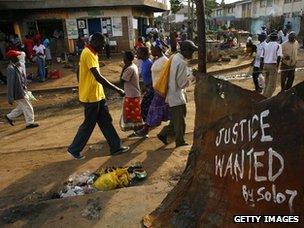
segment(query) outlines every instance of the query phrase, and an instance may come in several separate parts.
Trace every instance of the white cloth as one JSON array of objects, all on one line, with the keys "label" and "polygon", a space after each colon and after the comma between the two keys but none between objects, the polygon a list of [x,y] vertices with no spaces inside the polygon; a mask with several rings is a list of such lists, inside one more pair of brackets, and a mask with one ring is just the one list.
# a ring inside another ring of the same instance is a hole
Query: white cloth
[{"label": "white cloth", "polygon": [[247,43],[252,43],[252,37],[249,36],[247,39]]},{"label": "white cloth", "polygon": [[186,104],[187,101],[185,88],[189,85],[189,79],[188,81],[189,72],[186,59],[179,53],[177,53],[173,58],[171,63],[168,90],[166,101],[169,105],[171,107],[173,107]]},{"label": "white cloth", "polygon": [[257,47],[257,51],[255,60],[254,65],[254,67],[258,67],[259,69],[260,65],[260,60],[262,52],[262,51],[265,47],[266,43],[267,45],[266,41],[263,42],[258,44]]},{"label": "white cloth", "polygon": [[162,70],[164,65],[168,60],[169,59],[165,56],[161,56],[163,57],[158,58],[153,64],[151,68],[152,78],[153,87],[155,86],[159,79],[160,78],[160,74]]},{"label": "white cloth", "polygon": [[44,56],[45,52],[45,48],[44,45],[40,44],[39,46],[35,45],[33,48],[33,50],[34,50],[36,54],[43,54]]},{"label": "white cloth", "polygon": [[282,43],[289,41],[288,40],[289,33],[285,35],[283,33],[282,37]]},{"label": "white cloth", "polygon": [[21,51],[21,53],[18,57],[20,65],[20,72],[26,77],[27,74],[26,73],[25,59],[26,55],[25,52]]},{"label": "white cloth", "polygon": [[279,56],[281,57],[283,56],[282,51],[282,46],[276,42],[274,41],[272,41],[265,45],[265,46],[262,51],[261,57],[264,58],[264,63],[267,64],[273,64],[277,63],[277,60]]},{"label": "white cloth", "polygon": [[7,116],[9,119],[13,120],[20,116],[22,114],[23,114],[25,118],[26,126],[27,126],[34,123],[34,112],[33,107],[30,101],[29,102],[29,98],[26,94],[24,99],[17,100],[15,101],[17,105],[16,108],[11,111]]}]

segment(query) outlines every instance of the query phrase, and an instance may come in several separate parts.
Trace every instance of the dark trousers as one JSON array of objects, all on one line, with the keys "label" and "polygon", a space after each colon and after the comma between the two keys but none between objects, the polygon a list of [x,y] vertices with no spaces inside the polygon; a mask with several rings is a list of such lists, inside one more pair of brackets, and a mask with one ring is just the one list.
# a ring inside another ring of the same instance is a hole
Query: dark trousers
[{"label": "dark trousers", "polygon": [[253,81],[255,86],[255,90],[258,91],[261,89],[259,85],[258,77],[259,77],[260,72],[260,68],[258,67],[253,67],[253,74],[252,72]]},{"label": "dark trousers", "polygon": [[291,88],[293,84],[295,75],[295,66],[289,66],[283,63],[281,65],[281,89],[282,91],[287,90]]},{"label": "dark trousers", "polygon": [[85,119],[81,126],[80,126],[78,131],[71,145],[69,146],[68,151],[73,154],[78,154],[82,151],[90,137],[95,127],[96,123],[97,123],[100,129],[107,141],[109,145],[111,154],[121,148],[121,141],[112,123],[112,118],[109,112],[108,106],[106,104],[105,100],[100,100],[102,101],[91,103],[84,103],[84,111]]},{"label": "dark trousers", "polygon": [[186,125],[185,122],[186,113],[187,113],[186,105],[178,105],[180,106],[170,107],[171,117],[171,119],[169,125],[164,127],[159,134],[165,138],[175,135],[175,140],[176,146],[183,145],[185,142],[184,137]]},{"label": "dark trousers", "polygon": [[106,46],[105,44],[105,48],[106,56],[109,60],[111,57],[110,45],[108,43]]}]

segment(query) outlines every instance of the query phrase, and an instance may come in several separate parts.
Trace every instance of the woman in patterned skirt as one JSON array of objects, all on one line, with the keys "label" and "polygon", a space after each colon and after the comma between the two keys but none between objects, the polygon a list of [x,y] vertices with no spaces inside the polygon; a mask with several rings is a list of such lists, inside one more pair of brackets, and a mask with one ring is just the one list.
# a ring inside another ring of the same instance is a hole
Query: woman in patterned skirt
[{"label": "woman in patterned skirt", "polygon": [[121,126],[124,131],[137,129],[141,127],[143,122],[141,115],[141,93],[139,83],[139,77],[138,70],[137,66],[133,62],[134,58],[134,54],[130,51],[126,51],[124,57],[124,67],[121,76],[121,80],[124,84],[124,90],[126,95],[125,96],[123,104],[123,113],[121,121]]}]

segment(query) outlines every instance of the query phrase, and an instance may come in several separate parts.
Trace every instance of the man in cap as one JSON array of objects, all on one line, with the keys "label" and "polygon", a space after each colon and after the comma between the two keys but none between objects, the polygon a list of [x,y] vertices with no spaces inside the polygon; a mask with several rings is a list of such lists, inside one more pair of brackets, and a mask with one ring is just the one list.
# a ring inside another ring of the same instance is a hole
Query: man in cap
[{"label": "man in cap", "polygon": [[260,92],[258,93],[262,92],[262,88],[259,85],[259,83],[258,78],[261,72],[260,67],[261,64],[260,63],[262,50],[264,49],[267,43],[266,42],[267,35],[263,33],[262,33],[258,35],[258,39],[260,43],[258,44],[257,45],[257,49],[256,56],[254,62],[253,68],[253,72],[252,77],[253,75],[253,80],[255,87],[255,91]]},{"label": "man in cap", "polygon": [[291,32],[288,37],[288,41],[282,44],[283,60],[282,58],[281,69],[281,89],[282,91],[287,90],[292,87],[293,81],[294,81],[295,71],[296,66],[298,57],[298,50],[299,46],[298,41],[295,40],[296,36],[295,32]]},{"label": "man in cap", "polygon": [[281,45],[277,42],[278,37],[276,32],[274,32],[270,34],[270,40],[268,44],[266,45],[262,51],[261,58],[261,70],[265,69],[265,88],[263,94],[266,97],[271,97],[274,92],[276,88],[278,69],[281,59],[283,55],[282,53],[282,49]]},{"label": "man in cap", "polygon": [[22,54],[21,52],[13,50],[7,51],[7,58],[9,58],[10,62],[7,68],[7,75],[8,103],[13,105],[14,101],[17,105],[15,109],[5,116],[6,119],[10,125],[14,126],[13,120],[18,117],[22,114],[24,115],[26,124],[26,128],[34,128],[40,126],[34,122],[34,111],[27,92],[26,81],[26,77],[24,74],[19,62],[19,58]]},{"label": "man in cap", "polygon": [[171,117],[169,125],[164,127],[160,133],[156,136],[165,144],[168,144],[167,138],[171,135],[175,135],[175,142],[177,147],[188,145],[184,140],[185,128],[186,128],[185,119],[187,110],[186,109],[186,105],[187,101],[185,88],[189,85],[190,80],[190,72],[187,65],[187,60],[192,59],[193,53],[197,50],[197,46],[191,41],[187,40],[182,42],[180,46],[180,53],[175,54],[171,62],[167,94],[166,101],[169,105],[171,114]]},{"label": "man in cap", "polygon": [[84,112],[85,118],[76,135],[72,143],[68,149],[68,153],[78,160],[85,158],[79,153],[82,151],[90,137],[97,123],[108,143],[110,148],[110,154],[115,155],[129,151],[129,147],[122,146],[121,141],[112,123],[112,119],[107,105],[103,87],[105,87],[115,91],[122,96],[125,95],[124,91],[110,82],[100,74],[98,53],[101,53],[105,43],[104,36],[100,33],[94,33],[91,38],[90,42],[83,50],[80,57],[79,66],[77,76],[79,83],[79,100],[84,104]]}]

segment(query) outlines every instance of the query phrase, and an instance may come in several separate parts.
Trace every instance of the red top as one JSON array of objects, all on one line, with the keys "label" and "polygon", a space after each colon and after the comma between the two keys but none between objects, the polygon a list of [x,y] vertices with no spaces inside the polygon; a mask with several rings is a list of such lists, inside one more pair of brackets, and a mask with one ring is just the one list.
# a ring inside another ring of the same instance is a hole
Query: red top
[{"label": "red top", "polygon": [[27,53],[29,58],[30,57],[34,54],[33,53],[34,41],[31,39],[25,39],[24,42],[23,42],[26,48]]}]

